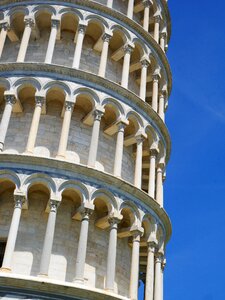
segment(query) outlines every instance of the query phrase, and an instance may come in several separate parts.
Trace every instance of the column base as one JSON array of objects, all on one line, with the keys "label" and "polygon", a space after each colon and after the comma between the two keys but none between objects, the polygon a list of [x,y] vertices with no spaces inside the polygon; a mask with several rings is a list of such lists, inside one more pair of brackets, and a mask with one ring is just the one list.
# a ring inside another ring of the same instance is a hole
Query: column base
[{"label": "column base", "polygon": [[75,278],[73,281],[74,283],[81,284],[83,285],[84,283],[84,279],[82,278],[78,279],[80,278]]},{"label": "column base", "polygon": [[12,271],[11,268],[1,267],[0,270],[0,272],[9,273],[13,272]]},{"label": "column base", "polygon": [[56,155],[56,159],[63,160],[67,159],[66,158],[66,156],[60,155]]},{"label": "column base", "polygon": [[37,277],[44,278],[48,278],[48,274],[38,274]]}]

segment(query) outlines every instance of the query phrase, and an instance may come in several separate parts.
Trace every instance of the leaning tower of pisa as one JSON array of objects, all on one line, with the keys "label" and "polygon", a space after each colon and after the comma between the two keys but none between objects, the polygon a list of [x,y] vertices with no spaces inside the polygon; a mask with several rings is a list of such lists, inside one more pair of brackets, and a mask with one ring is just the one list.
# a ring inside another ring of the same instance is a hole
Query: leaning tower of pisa
[{"label": "leaning tower of pisa", "polygon": [[170,17],[166,0],[0,0],[0,225],[0,299],[86,299],[95,300],[138,299],[138,286],[141,279],[145,289],[144,300],[163,300],[163,274],[165,263],[165,249],[171,235],[171,225],[169,217],[163,207],[163,184],[171,147],[170,137],[165,122],[165,114],[171,89],[171,74],[166,55],[170,34]]}]

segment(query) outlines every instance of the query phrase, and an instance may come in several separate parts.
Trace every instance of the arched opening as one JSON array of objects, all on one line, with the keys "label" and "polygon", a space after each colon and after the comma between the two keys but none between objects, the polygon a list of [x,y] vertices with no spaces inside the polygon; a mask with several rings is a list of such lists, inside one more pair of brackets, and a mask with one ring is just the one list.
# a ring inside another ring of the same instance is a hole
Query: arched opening
[{"label": "arched opening", "polygon": [[85,35],[83,43],[83,51],[82,51],[80,67],[82,70],[96,74],[98,74],[99,67],[100,63],[100,59],[103,41],[102,40],[102,36],[104,31],[104,27],[103,26],[102,21],[94,18],[94,19],[89,20],[88,25],[86,29]]},{"label": "arched opening", "polygon": [[74,13],[69,13],[67,12],[62,15],[61,22],[61,35],[60,39],[57,40],[54,51],[53,59],[53,63],[61,65],[70,67],[72,66],[75,48],[75,44],[74,43],[79,21],[77,15]]},{"label": "arched opening", "polygon": [[[62,193],[62,198],[59,208],[58,206],[57,214],[55,230],[54,241],[52,251],[51,261],[49,269],[49,276],[54,279],[71,282],[74,280],[75,275],[75,271],[77,248],[79,239],[80,231],[80,222],[74,220],[74,216],[77,209],[81,206],[82,200],[82,196],[79,190],[74,187],[66,187]],[[58,265],[61,268],[57,268]]]},{"label": "arched opening", "polygon": [[131,54],[130,72],[129,79],[129,90],[133,91],[135,94],[139,95],[140,90],[141,74],[141,58],[143,57],[144,53],[144,52],[140,44],[139,43],[135,43],[135,47]]}]

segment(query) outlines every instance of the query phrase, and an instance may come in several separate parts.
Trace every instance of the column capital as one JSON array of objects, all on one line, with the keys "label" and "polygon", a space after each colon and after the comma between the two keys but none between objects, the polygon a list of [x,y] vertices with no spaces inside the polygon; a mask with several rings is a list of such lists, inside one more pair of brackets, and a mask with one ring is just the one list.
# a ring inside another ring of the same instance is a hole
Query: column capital
[{"label": "column capital", "polygon": [[165,163],[163,162],[159,162],[157,165],[157,170],[163,172],[164,172],[165,168]]},{"label": "column capital", "polygon": [[78,26],[78,33],[80,33],[85,34],[85,33],[87,26],[86,24],[79,23]]},{"label": "column capital", "polygon": [[160,38],[162,38],[166,40],[167,36],[167,32],[163,31],[164,32],[160,32]]},{"label": "column capital", "polygon": [[155,71],[152,75],[152,78],[153,82],[159,82],[159,81],[161,77],[160,72],[159,71]]},{"label": "column capital", "polygon": [[60,204],[60,201],[59,200],[51,199],[50,198],[49,205],[48,203],[50,210],[50,212],[52,212],[56,213],[58,208]]},{"label": "column capital", "polygon": [[153,16],[155,23],[160,23],[162,19],[162,17],[158,14]]},{"label": "column capital", "polygon": [[116,123],[118,131],[119,132],[123,132],[125,128],[129,123],[129,121],[127,120],[120,120]]},{"label": "column capital", "polygon": [[154,147],[155,148],[150,148],[149,152],[150,154],[150,156],[155,156],[156,158],[159,153],[159,149]]},{"label": "column capital", "polygon": [[36,106],[38,106],[42,107],[44,105],[45,101],[45,97],[37,95],[35,97],[35,102]]},{"label": "column capital", "polygon": [[65,105],[64,103],[65,109],[67,111],[73,111],[75,103],[74,103],[70,101],[65,101]]},{"label": "column capital", "polygon": [[112,34],[107,33],[103,33],[102,38],[103,42],[105,42],[109,43],[110,40],[112,36]]},{"label": "column capital", "polygon": [[14,201],[15,205],[14,208],[18,208],[22,209],[23,204],[26,202],[26,196],[22,193],[16,193],[18,192],[14,193]]},{"label": "column capital", "polygon": [[112,228],[113,225],[116,225],[120,223],[123,218],[123,216],[121,214],[117,213],[113,213],[109,215],[108,218],[108,222]]},{"label": "column capital", "polygon": [[10,29],[10,25],[8,20],[3,20],[1,21],[0,22],[0,29],[4,29],[5,31],[9,31]]},{"label": "column capital", "polygon": [[151,7],[149,6],[153,5],[153,1],[151,0],[142,0],[142,2],[145,8],[146,7]]},{"label": "column capital", "polygon": [[150,64],[149,58],[148,60],[146,57],[143,57],[140,61],[142,67],[148,68]]},{"label": "column capital", "polygon": [[141,227],[136,226],[132,226],[130,232],[133,239],[133,243],[134,241],[139,242],[140,242],[140,239],[144,232],[144,229]]},{"label": "column capital", "polygon": [[128,44],[125,44],[123,48],[125,53],[126,55],[126,53],[131,54],[134,49],[135,48],[131,45],[127,43]]},{"label": "column capital", "polygon": [[72,218],[78,221],[81,221],[87,219],[85,220],[89,220],[90,215],[93,213],[94,209],[95,206],[91,203],[90,202],[86,202],[80,206],[75,212],[75,213]]},{"label": "column capital", "polygon": [[33,28],[35,25],[35,20],[31,17],[25,17],[24,19],[25,27],[28,27]]},{"label": "column capital", "polygon": [[135,136],[135,137],[137,144],[139,144],[143,142],[147,137],[147,135],[143,132],[138,132]]},{"label": "column capital", "polygon": [[94,120],[101,121],[101,119],[104,114],[104,110],[99,109],[95,109],[93,113],[94,119]]},{"label": "column capital", "polygon": [[60,25],[60,20],[61,22],[60,18],[52,18],[51,20],[51,24],[52,28],[54,28],[58,29]]},{"label": "column capital", "polygon": [[147,242],[147,246],[148,250],[149,251],[155,254],[157,247],[157,246],[156,242],[152,241],[148,241],[150,242]]},{"label": "column capital", "polygon": [[8,104],[14,105],[15,104],[17,100],[16,99],[16,95],[13,93],[9,91],[10,92],[5,92],[4,95],[5,102]]}]

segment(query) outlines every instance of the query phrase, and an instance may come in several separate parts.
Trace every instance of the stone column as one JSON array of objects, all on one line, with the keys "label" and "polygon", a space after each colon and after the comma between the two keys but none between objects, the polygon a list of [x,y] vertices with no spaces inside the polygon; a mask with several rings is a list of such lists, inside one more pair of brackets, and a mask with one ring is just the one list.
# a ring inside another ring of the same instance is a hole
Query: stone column
[{"label": "stone column", "polygon": [[17,59],[17,62],[24,62],[28,46],[32,30],[35,24],[34,20],[31,18],[25,18],[24,20],[25,24],[25,28],[23,34]]},{"label": "stone column", "polygon": [[116,147],[114,163],[114,170],[113,172],[114,176],[121,177],[122,163],[123,156],[124,138],[124,131],[126,124],[122,122],[121,121],[118,125],[118,129],[117,138]]},{"label": "stone column", "polygon": [[160,77],[159,74],[156,73],[152,75],[153,83],[152,100],[152,107],[155,112],[158,112],[158,97],[159,81]]},{"label": "stone column", "polygon": [[162,268],[163,258],[162,254],[157,254],[155,258],[155,272],[154,289],[154,300],[163,300],[163,293],[162,276]]},{"label": "stone column", "polygon": [[72,67],[78,69],[79,69],[81,56],[82,49],[84,37],[85,35],[86,25],[80,24],[79,23],[78,28],[77,38],[75,50],[73,63]]},{"label": "stone column", "polygon": [[163,207],[163,177],[164,169],[164,165],[165,164],[161,163],[159,164],[158,164],[157,168],[157,172],[156,189],[156,200],[159,204],[159,205]]},{"label": "stone column", "polygon": [[9,32],[10,27],[9,23],[6,21],[5,21],[1,23],[0,24],[1,31],[0,36],[0,58],[1,58],[5,43],[5,42],[7,35],[8,30]]},{"label": "stone column", "polygon": [[147,259],[146,275],[145,294],[145,300],[153,300],[154,286],[154,262],[155,248],[155,244],[151,242],[147,244],[147,252],[148,250]]},{"label": "stone column", "polygon": [[149,196],[151,196],[154,200],[155,196],[155,183],[156,175],[155,177],[156,169],[156,159],[158,154],[158,150],[156,149],[150,149],[150,160],[149,177],[149,183],[148,192]]},{"label": "stone column", "polygon": [[48,276],[49,267],[52,251],[52,249],[54,237],[57,210],[59,203],[59,201],[54,200],[50,200],[49,207],[50,205],[50,212],[48,218],[47,226],[45,236],[42,253],[40,265],[40,270],[39,274],[43,276]]},{"label": "stone column", "polygon": [[143,0],[144,9],[144,13],[143,28],[147,31],[149,30],[149,26],[150,12],[150,6],[152,5],[152,1],[148,0]]},{"label": "stone column", "polygon": [[144,139],[142,135],[137,135],[139,136],[136,136],[137,145],[136,158],[135,165],[134,182],[134,186],[135,186],[140,189],[142,184],[142,157],[143,143]]},{"label": "stone column", "polygon": [[161,32],[160,35],[160,45],[163,51],[165,52],[165,48],[166,40],[167,35],[166,32]]},{"label": "stone column", "polygon": [[16,102],[16,99],[14,94],[8,94],[10,93],[6,94],[5,93],[4,99],[5,97],[5,102],[6,102],[0,126],[0,152],[2,152],[4,147],[5,140],[9,124],[10,119],[11,117],[13,106]]},{"label": "stone column", "polygon": [[142,65],[141,72],[141,76],[140,91],[140,95],[139,95],[141,99],[145,101],[146,97],[147,78],[147,70],[149,65],[149,61],[145,59],[144,59],[142,60],[141,61],[141,67]]},{"label": "stone column", "polygon": [[36,141],[37,134],[40,120],[42,108],[45,102],[45,98],[41,96],[35,96],[35,107],[32,121],[29,133],[28,140],[26,148],[26,152],[29,153],[33,153]]},{"label": "stone column", "polygon": [[158,113],[160,117],[164,122],[165,120],[165,94],[164,92],[160,92],[159,95],[159,106]]},{"label": "stone column", "polygon": [[159,39],[160,23],[161,19],[160,15],[158,15],[154,17],[155,24],[154,25],[154,38],[157,43],[159,43]]},{"label": "stone column", "polygon": [[93,167],[95,167],[96,160],[97,156],[98,144],[99,140],[100,122],[102,117],[104,113],[104,111],[100,110],[95,110],[94,113],[94,122],[92,132],[91,142],[90,145],[88,161],[88,166]]},{"label": "stone column", "polygon": [[110,8],[112,8],[113,4],[113,0],[108,0],[107,2],[107,6]]},{"label": "stone column", "polygon": [[59,145],[57,157],[65,158],[66,156],[67,145],[68,143],[69,134],[71,119],[74,106],[74,103],[67,101],[65,103],[65,109],[63,121],[61,133]]},{"label": "stone column", "polygon": [[134,0],[128,0],[128,4],[127,15],[128,18],[133,19],[134,4]]},{"label": "stone column", "polygon": [[76,261],[75,278],[74,280],[79,283],[83,283],[84,279],[84,273],[86,256],[87,248],[88,235],[89,221],[90,216],[93,212],[94,206],[93,209],[87,208],[82,208],[79,213],[81,214],[81,223],[80,234],[79,238],[77,256]]},{"label": "stone column", "polygon": [[109,47],[109,43],[111,36],[110,34],[104,33],[102,37],[103,41],[103,46],[101,56],[99,70],[98,75],[102,77],[105,77],[106,68],[107,64],[108,52]]},{"label": "stone column", "polygon": [[118,224],[121,220],[120,218],[112,217],[110,217],[108,221],[109,221],[110,226],[109,235],[108,252],[107,261],[107,267],[106,278],[105,289],[109,290],[114,291],[114,285],[116,269],[116,262],[117,242],[117,236]]},{"label": "stone column", "polygon": [[135,231],[134,236],[133,234],[132,253],[131,269],[130,282],[130,299],[133,300],[137,300],[138,298],[138,290],[139,272],[139,261],[140,243],[140,239],[141,235],[140,231]]},{"label": "stone column", "polygon": [[12,259],[15,248],[18,232],[20,220],[21,216],[22,206],[25,201],[26,200],[24,195],[22,194],[14,194],[14,199],[15,203],[14,210],[10,227],[8,235],[6,247],[4,256],[1,270],[4,271],[11,271],[11,267]]},{"label": "stone column", "polygon": [[51,24],[51,31],[49,39],[48,46],[45,59],[45,63],[51,64],[52,62],[53,55],[55,47],[56,40],[57,36],[57,34],[60,24],[60,20],[58,19],[52,19]]},{"label": "stone column", "polygon": [[126,44],[124,47],[124,51],[125,53],[124,57],[123,66],[122,75],[121,86],[125,88],[128,88],[129,72],[130,67],[130,63],[131,53],[133,49],[130,45]]}]

